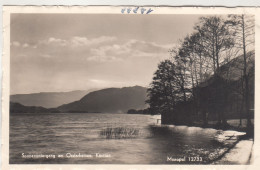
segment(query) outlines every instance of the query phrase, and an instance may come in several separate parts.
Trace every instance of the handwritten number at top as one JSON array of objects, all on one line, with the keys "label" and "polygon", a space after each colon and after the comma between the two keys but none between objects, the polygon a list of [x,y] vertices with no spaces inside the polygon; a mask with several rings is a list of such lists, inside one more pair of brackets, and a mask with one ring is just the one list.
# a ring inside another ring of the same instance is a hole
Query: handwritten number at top
[{"label": "handwritten number at top", "polygon": [[151,8],[147,9],[142,7],[139,11],[139,7],[135,7],[137,8],[133,8],[133,11],[132,8],[125,8],[121,9],[121,13],[123,14],[126,13],[130,14],[132,12],[136,14],[140,11],[141,14],[148,14],[152,12],[153,10]]}]

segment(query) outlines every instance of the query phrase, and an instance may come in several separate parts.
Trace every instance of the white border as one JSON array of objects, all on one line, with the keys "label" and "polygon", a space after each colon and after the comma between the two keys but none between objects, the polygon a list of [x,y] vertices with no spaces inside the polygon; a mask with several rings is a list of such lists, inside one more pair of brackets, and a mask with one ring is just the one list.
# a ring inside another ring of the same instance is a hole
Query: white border
[{"label": "white border", "polygon": [[[29,165],[9,165],[9,108],[10,66],[10,14],[13,13],[88,13],[95,14],[99,13],[116,14],[121,14],[121,10],[121,7],[112,7],[102,6],[98,7],[82,6],[44,6],[40,7],[24,6],[17,7],[13,6],[5,6],[3,9],[3,28],[4,32],[3,36],[4,38],[3,49],[3,77],[2,114],[2,169],[5,170],[11,169],[15,170],[26,169],[26,170],[33,169],[39,169],[43,170],[50,169],[59,169],[63,170],[70,169],[107,169],[111,170],[118,169],[164,169],[199,169],[197,170],[206,169],[259,169],[260,161],[259,153],[260,149],[259,144],[260,131],[258,122],[260,119],[258,102],[259,102],[257,94],[260,94],[259,86],[260,78],[259,76],[260,70],[257,66],[259,62],[258,56],[260,48],[259,44],[260,18],[260,10],[256,8],[218,8],[210,7],[212,8],[178,7],[158,7],[149,15],[164,14],[235,14],[239,14],[243,13],[250,14],[254,14],[256,19],[256,49],[255,53],[256,59],[255,92],[256,96],[255,105],[255,133],[254,156],[254,161],[252,165],[181,165],[90,165],[86,164],[82,165],[75,165],[57,164],[53,165],[45,164],[41,165],[37,164]],[[127,14],[122,14],[123,15],[129,15]]]}]

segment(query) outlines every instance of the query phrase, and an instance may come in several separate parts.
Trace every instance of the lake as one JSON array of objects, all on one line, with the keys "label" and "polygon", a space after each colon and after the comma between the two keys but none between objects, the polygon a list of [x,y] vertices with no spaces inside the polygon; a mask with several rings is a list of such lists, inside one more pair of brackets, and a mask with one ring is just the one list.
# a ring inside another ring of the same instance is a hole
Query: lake
[{"label": "lake", "polygon": [[[124,114],[84,113],[40,113],[36,114],[24,113],[22,114],[11,114],[10,119],[10,163],[13,164],[43,163],[54,164],[60,163],[65,164],[172,164],[191,163],[200,164],[207,163],[227,148],[230,143],[225,143],[221,138],[223,131],[212,129],[205,129],[197,127],[177,126],[161,126],[157,124],[157,119],[161,119],[159,115],[152,116],[150,115]],[[101,131],[107,128],[119,128],[117,127],[138,129],[138,135],[133,137],[120,139],[114,138],[107,138],[101,135]]]}]

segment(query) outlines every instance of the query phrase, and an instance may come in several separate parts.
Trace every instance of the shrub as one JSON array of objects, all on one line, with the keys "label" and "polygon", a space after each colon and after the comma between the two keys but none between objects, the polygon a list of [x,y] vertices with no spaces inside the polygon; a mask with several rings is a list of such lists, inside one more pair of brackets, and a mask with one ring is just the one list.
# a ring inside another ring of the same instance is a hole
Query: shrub
[{"label": "shrub", "polygon": [[107,127],[106,129],[101,130],[100,135],[100,136],[104,137],[108,139],[121,139],[134,138],[138,136],[139,134],[139,129],[124,127],[114,127],[116,128],[111,127]]}]

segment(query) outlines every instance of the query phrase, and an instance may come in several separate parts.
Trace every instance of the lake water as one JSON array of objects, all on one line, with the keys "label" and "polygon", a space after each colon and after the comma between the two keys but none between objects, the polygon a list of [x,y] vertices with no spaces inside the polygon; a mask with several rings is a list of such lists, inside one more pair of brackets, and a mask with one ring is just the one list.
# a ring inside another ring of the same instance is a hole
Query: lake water
[{"label": "lake water", "polygon": [[[29,163],[53,163],[72,164],[76,163],[81,164],[154,164],[203,163],[207,163],[211,157],[217,154],[227,146],[218,138],[223,132],[212,129],[206,129],[195,127],[180,126],[164,127],[158,127],[156,122],[161,116],[120,114],[80,113],[59,113],[55,114],[44,113],[40,114],[11,114],[10,119],[10,164]],[[115,128],[119,127],[126,128],[139,129],[139,134],[132,138],[120,139],[108,139],[104,136],[100,135],[100,132],[108,127]],[[187,159],[194,156],[200,156],[202,160],[198,160],[192,161]],[[33,159],[30,155],[34,155]]]}]

